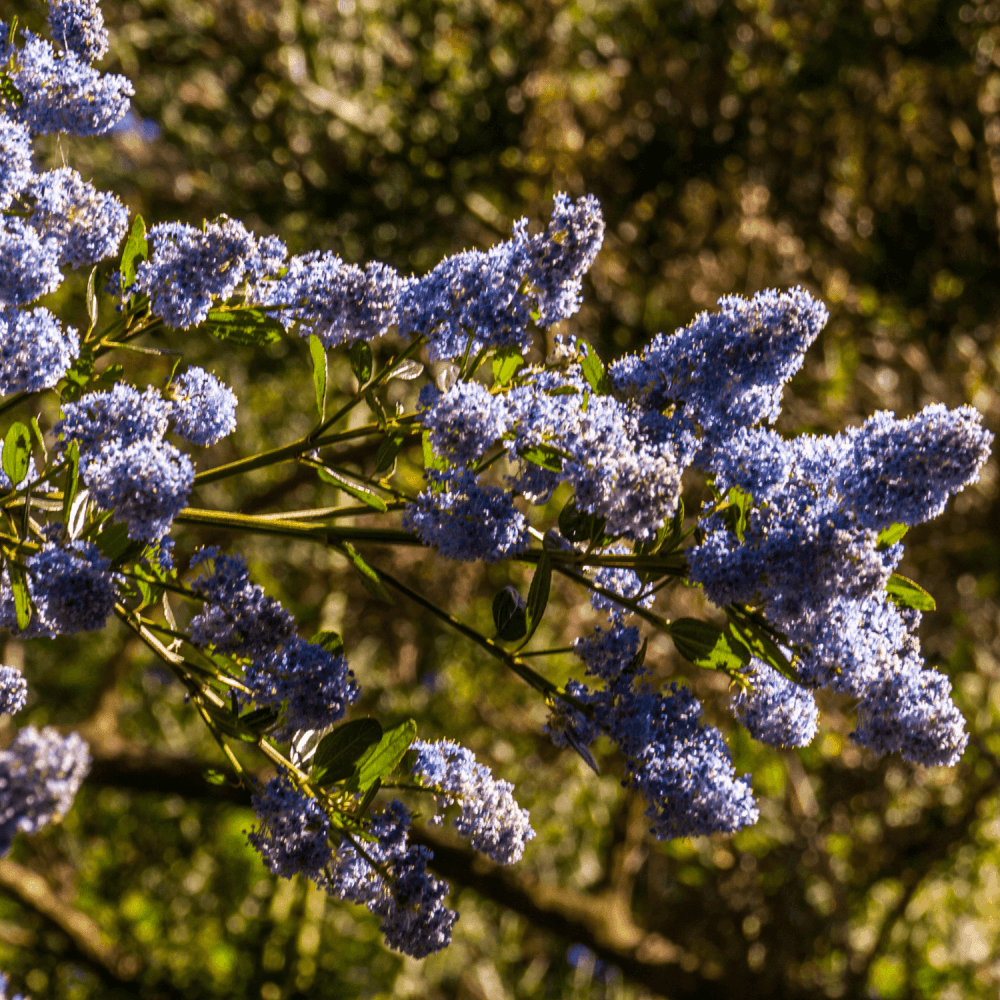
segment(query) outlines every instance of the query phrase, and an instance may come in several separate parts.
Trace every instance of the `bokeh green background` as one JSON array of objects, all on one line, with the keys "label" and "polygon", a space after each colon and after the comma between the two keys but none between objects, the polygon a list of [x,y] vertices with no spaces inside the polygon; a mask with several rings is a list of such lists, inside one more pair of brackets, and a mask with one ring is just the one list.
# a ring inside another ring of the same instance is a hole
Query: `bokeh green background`
[{"label": "bokeh green background", "polygon": [[[113,48],[104,64],[136,82],[135,122],[113,138],[48,144],[40,155],[47,166],[70,162],[152,222],[231,215],[284,238],[292,250],[332,249],[351,262],[382,258],[406,273],[428,270],[444,253],[496,243],[521,214],[543,224],[555,190],[599,195],[609,224],[605,246],[586,283],[586,306],[563,330],[586,336],[607,359],[687,322],[722,295],[801,283],[828,302],[832,319],[787,393],[782,430],[834,432],[883,407],[908,415],[929,401],[975,404],[998,431],[1000,362],[1000,4],[929,0],[665,1],[638,0],[312,0],[105,0]],[[390,722],[414,714],[424,736],[458,737],[515,786],[539,834],[518,867],[502,877],[456,849],[446,853],[460,919],[451,949],[421,963],[384,951],[374,920],[299,883],[275,882],[244,843],[251,814],[196,778],[171,775],[164,761],[219,759],[194,713],[146,654],[115,629],[82,642],[5,643],[4,662],[23,665],[34,692],[27,712],[1,724],[5,741],[24,722],[81,726],[104,759],[63,824],[19,841],[0,877],[0,966],[35,997],[333,998],[710,997],[995,997],[1000,986],[1000,672],[997,468],[994,460],[941,519],[910,533],[905,570],[938,598],[921,631],[929,662],[950,674],[974,738],[958,768],[925,770],[860,752],[849,743],[850,704],[827,698],[819,738],[799,753],[760,749],[726,722],[724,683],[693,675],[664,640],[650,641],[658,678],[685,677],[731,735],[738,768],[753,771],[762,822],[735,837],[652,843],[609,745],[599,744],[600,779],[541,734],[546,711],[526,688],[409,607],[375,603],[336,559],[320,548],[238,539],[257,579],[294,610],[303,628],[340,628],[366,696],[359,708]],[[171,333],[162,343],[219,372],[240,394],[240,430],[205,462],[288,440],[310,426],[312,395],[305,345],[292,341],[254,352]],[[487,628],[491,593],[521,575],[405,554],[380,557],[456,613]],[[334,503],[332,490],[285,466],[200,491],[198,505],[264,511]],[[541,637],[562,646],[597,621],[571,590],[558,591]],[[628,973],[603,979],[565,957],[571,943],[584,942]],[[55,297],[60,310],[80,316],[82,279]],[[42,28],[44,7],[14,0],[25,24]],[[680,592],[675,614],[702,612],[697,592]],[[130,375],[163,378],[167,370],[130,362]],[[228,538],[184,533],[179,549]],[[560,683],[574,664],[558,658],[547,668]]]}]

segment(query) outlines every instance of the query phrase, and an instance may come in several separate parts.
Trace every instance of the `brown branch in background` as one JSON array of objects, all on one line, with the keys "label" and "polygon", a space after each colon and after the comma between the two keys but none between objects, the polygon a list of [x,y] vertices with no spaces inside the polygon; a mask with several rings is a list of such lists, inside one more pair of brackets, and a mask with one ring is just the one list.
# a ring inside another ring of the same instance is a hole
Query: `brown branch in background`
[{"label": "brown branch in background", "polygon": [[41,875],[9,859],[0,859],[0,887],[15,897],[24,905],[41,915],[69,939],[75,951],[90,964],[96,966],[117,983],[129,983],[139,971],[141,962],[133,956],[122,956],[91,918],[70,906],[55,894]]}]

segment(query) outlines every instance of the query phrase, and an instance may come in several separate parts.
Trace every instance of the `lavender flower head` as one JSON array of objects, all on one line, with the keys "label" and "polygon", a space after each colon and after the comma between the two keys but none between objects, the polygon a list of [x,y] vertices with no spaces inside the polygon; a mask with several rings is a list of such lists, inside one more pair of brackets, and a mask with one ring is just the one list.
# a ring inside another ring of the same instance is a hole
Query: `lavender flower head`
[{"label": "lavender flower head", "polygon": [[740,686],[731,698],[731,709],[752,737],[768,745],[778,747],[803,747],[812,742],[818,727],[818,709],[811,692],[786,678],[762,661],[752,660],[748,672],[752,689],[748,691]]},{"label": "lavender flower head", "polygon": [[90,63],[96,62],[107,53],[109,45],[108,33],[104,25],[103,14],[96,0],[49,0],[48,24],[52,38],[65,49],[73,51],[84,61]]},{"label": "lavender flower head", "polygon": [[65,815],[71,806],[79,787],[89,770],[91,761],[87,745],[75,732],[64,738],[56,729],[48,727],[40,731],[30,726],[20,730],[9,748],[0,752],[0,854],[7,854],[17,832],[34,833],[52,821]]},{"label": "lavender flower head", "polygon": [[605,224],[598,199],[592,195],[581,197],[575,203],[566,193],[555,194],[553,212],[545,233],[531,240],[532,265],[528,275],[539,311],[538,324],[546,327],[577,312],[582,301],[582,276],[590,269],[603,243]]},{"label": "lavender flower head", "polygon": [[259,825],[247,834],[248,841],[261,855],[269,870],[280,877],[291,878],[300,874],[317,881],[321,879],[323,869],[330,860],[331,850],[328,841],[330,830],[329,819],[315,799],[294,788],[286,777],[279,775],[253,794],[251,801]]},{"label": "lavender flower head", "polygon": [[127,229],[128,214],[126,209],[114,194],[99,191],[71,168],[60,168],[37,176],[27,190],[35,199],[35,207],[30,222],[43,238],[52,238],[59,245],[59,263],[75,268],[96,263],[116,254]]},{"label": "lavender flower head", "polygon": [[110,564],[93,543],[77,540],[64,547],[52,542],[46,543],[40,551],[26,559],[29,591],[42,623],[55,634],[72,634],[102,629],[115,606],[114,577],[109,568]]},{"label": "lavender flower head", "polygon": [[286,274],[275,280],[257,282],[249,288],[249,301],[264,305],[289,305],[277,315],[287,330],[298,322],[298,332],[301,337],[317,336],[326,348],[330,348],[360,340],[368,341],[384,335],[395,321],[401,279],[393,268],[381,263],[369,263],[363,268],[347,264],[336,254],[315,252],[289,259]]},{"label": "lavender flower head", "polygon": [[232,433],[236,426],[236,411],[237,399],[233,391],[213,375],[198,367],[191,367],[172,382],[168,391],[174,403],[171,416],[175,432],[193,444],[205,446],[213,444]]},{"label": "lavender flower head", "polygon": [[435,790],[437,803],[444,808],[457,803],[461,811],[453,824],[461,835],[469,838],[474,848],[500,864],[511,864],[521,860],[526,842],[535,836],[527,811],[519,807],[513,796],[513,785],[508,782],[495,780],[487,767],[477,763],[472,752],[456,743],[446,740],[430,743],[418,740],[411,746],[418,756],[411,772],[420,779],[422,784]]},{"label": "lavender flower head", "polygon": [[26,305],[56,290],[63,281],[63,275],[59,268],[61,248],[58,241],[49,237],[43,238],[29,225],[19,218],[10,216],[0,220],[0,307]]},{"label": "lavender flower head", "polygon": [[59,320],[43,306],[29,311],[0,307],[0,394],[28,391],[33,392],[55,386],[79,355],[78,331],[71,327],[63,328]]},{"label": "lavender flower head", "polygon": [[194,479],[194,471],[190,458],[162,439],[174,404],[161,398],[151,386],[143,394],[121,382],[108,392],[92,393],[73,403],[63,405],[63,420],[56,423],[56,432],[79,443],[81,475],[100,509],[114,511],[116,521],[128,523],[130,538],[156,542],[166,534],[174,518],[184,507]]},{"label": "lavender flower head", "polygon": [[[589,741],[604,731],[625,755],[628,774],[623,784],[641,792],[647,801],[652,834],[659,839],[722,832],[731,833],[758,820],[758,812],[747,776],[736,777],[730,754],[718,729],[700,724],[701,705],[689,689],[671,684],[664,695],[642,682],[644,669],[636,664],[639,630],[616,623],[607,632],[597,628],[590,638],[578,640],[574,649],[584,661],[588,673],[606,679],[606,687],[595,691],[577,682],[566,689],[593,711],[591,719],[572,706],[560,707],[547,727],[557,745]],[[567,741],[566,732],[573,733],[573,740]]]},{"label": "lavender flower head", "polygon": [[373,914],[381,918],[381,928],[388,946],[414,957],[423,958],[448,946],[458,914],[442,904],[450,886],[427,872],[426,867],[433,854],[423,846],[407,846],[411,816],[399,800],[392,800],[383,811],[373,815],[369,831],[378,842],[365,844],[365,851],[377,862],[387,867],[393,881],[387,882],[345,839],[334,856],[331,876],[326,883],[328,891],[337,897],[366,905]]},{"label": "lavender flower head", "polygon": [[89,460],[84,478],[99,509],[114,511],[114,521],[127,523],[130,538],[151,542],[159,541],[169,530],[174,518],[185,507],[194,479],[194,469],[189,457],[166,441],[144,438],[123,446],[114,441],[109,442],[98,455]]},{"label": "lavender flower head", "polygon": [[899,751],[904,760],[926,766],[953,766],[958,762],[968,743],[969,737],[965,730],[965,720],[951,698],[951,682],[946,676],[936,671],[923,669],[919,658],[911,655],[904,660],[903,668],[872,687],[859,705],[856,731],[851,736],[856,742],[869,748],[879,756]]},{"label": "lavender flower head", "polygon": [[246,667],[245,676],[257,705],[284,708],[287,723],[274,735],[279,739],[287,739],[297,730],[321,730],[340,720],[348,707],[360,698],[360,690],[354,679],[345,656],[332,654],[318,645],[293,637],[277,650],[264,657],[256,658]]},{"label": "lavender flower head", "polygon": [[463,466],[479,459],[508,429],[509,415],[502,399],[491,394],[485,386],[475,381],[459,381],[446,392],[441,393],[432,385],[425,386],[420,395],[420,422],[430,433],[430,440],[437,454],[458,466]]},{"label": "lavender flower head", "polygon": [[261,587],[250,582],[248,569],[242,557],[222,555],[216,547],[201,548],[192,558],[190,566],[194,567],[211,560],[214,564],[211,571],[194,579],[190,587],[206,601],[202,612],[192,619],[190,627],[191,641],[200,646],[214,645],[218,651],[239,656],[263,657],[273,653],[293,636],[294,622],[291,615],[274,599],[266,595]]},{"label": "lavender flower head", "polygon": [[0,21],[0,63],[14,58],[9,76],[23,96],[23,102],[17,106],[0,98],[0,111],[38,135],[60,133],[80,136],[99,135],[107,132],[127,114],[134,88],[124,76],[98,73],[72,49],[56,53],[51,44],[28,31],[24,31],[25,44],[20,48],[6,44],[9,27]]},{"label": "lavender flower head", "polygon": [[623,357],[610,367],[610,376],[619,390],[635,397],[647,408],[661,410],[671,403],[680,406],[683,418],[700,428],[713,444],[743,426],[774,422],[780,413],[782,388],[801,366],[804,353],[829,318],[826,308],[800,287],[784,294],[771,290],[758,293],[749,301],[735,295],[719,299],[719,312],[700,314],[689,326],[666,338],[660,333],[641,354]]},{"label": "lavender flower head", "polygon": [[24,125],[10,119],[6,114],[0,113],[0,211],[7,210],[18,195],[25,191],[33,176],[31,165],[32,155],[30,134]]},{"label": "lavender flower head", "polygon": [[274,240],[258,242],[241,223],[223,216],[217,223],[205,223],[200,230],[182,223],[170,223],[154,225],[149,232],[152,249],[151,259],[140,263],[135,271],[138,287],[149,295],[152,312],[173,328],[184,329],[204,321],[215,299],[223,302],[230,297],[248,273],[253,273],[261,268],[261,247],[268,260],[273,255]]},{"label": "lavender flower head", "polygon": [[951,410],[941,404],[931,404],[911,419],[896,420],[891,412],[880,411],[868,419],[863,426],[849,435],[853,448],[838,480],[838,486],[862,526],[878,530],[894,523],[913,525],[932,519],[941,513],[950,497],[978,478],[980,470],[989,456],[993,435],[982,427],[982,415],[972,406],[964,406]]},{"label": "lavender flower head", "polygon": [[17,668],[5,665],[0,665],[0,714],[7,715],[15,714],[25,707],[27,700],[28,688],[26,680]]},{"label": "lavender flower head", "polygon": [[512,495],[496,486],[479,486],[472,472],[445,478],[441,492],[429,487],[419,494],[416,502],[407,505],[403,523],[405,528],[414,532],[425,545],[436,547],[444,558],[467,561],[481,560],[492,563],[519,553],[528,546],[529,540],[526,518],[514,505]]}]

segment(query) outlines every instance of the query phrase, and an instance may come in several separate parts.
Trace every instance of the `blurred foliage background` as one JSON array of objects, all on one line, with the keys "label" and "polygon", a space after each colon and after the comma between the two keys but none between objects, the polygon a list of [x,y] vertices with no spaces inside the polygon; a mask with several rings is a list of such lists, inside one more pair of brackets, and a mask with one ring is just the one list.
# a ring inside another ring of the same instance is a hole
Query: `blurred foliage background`
[{"label": "blurred foliage background", "polygon": [[[599,195],[609,230],[572,327],[609,358],[687,322],[722,295],[801,283],[828,302],[832,320],[787,393],[782,430],[834,432],[883,407],[906,416],[930,401],[976,404],[1000,430],[1000,241],[1000,3],[953,0],[525,0],[105,0],[114,46],[104,65],[136,82],[135,117],[112,138],[47,148],[48,166],[67,160],[152,222],[231,215],[284,238],[294,253],[317,247],[422,273],[448,252],[495,243],[521,214],[543,224],[554,190]],[[341,629],[369,711],[390,723],[413,713],[424,737],[458,737],[515,786],[539,834],[517,869],[500,873],[438,836],[437,857],[461,914],[453,947],[421,963],[384,951],[374,920],[299,883],[274,881],[244,842],[251,812],[197,775],[220,756],[176,686],[116,629],[83,642],[4,643],[3,662],[24,666],[34,694],[25,714],[2,722],[4,741],[25,722],[81,728],[95,749],[95,771],[63,825],[19,841],[0,869],[0,966],[36,998],[281,998],[790,997],[995,997],[1000,983],[1000,518],[995,460],[938,521],[910,533],[905,571],[936,595],[939,610],[926,616],[921,635],[929,662],[950,674],[974,738],[958,768],[925,770],[860,752],[849,743],[851,705],[827,698],[820,735],[808,750],[784,753],[756,747],[728,722],[718,677],[690,677],[667,641],[650,641],[657,677],[685,676],[728,730],[739,770],[752,770],[763,819],[737,837],[654,843],[606,745],[600,779],[541,734],[546,709],[524,687],[406,606],[379,605],[321,548],[240,538],[256,578],[295,612],[302,626]],[[163,341],[225,377],[241,398],[239,431],[204,463],[287,441],[310,426],[312,398],[305,344],[289,341],[253,353],[174,334]],[[490,595],[520,572],[377,553],[456,613],[487,627]],[[200,490],[197,505],[261,511],[335,503],[334,491],[287,466]],[[597,619],[568,589],[550,606],[541,639],[563,646]],[[81,309],[82,277],[58,293],[60,310]],[[24,23],[42,29],[42,3],[14,1]],[[674,614],[704,613],[696,591],[681,592]],[[550,676],[562,683],[574,663],[555,658]],[[185,554],[209,535],[187,532],[178,545]],[[136,378],[167,375],[129,362]]]}]

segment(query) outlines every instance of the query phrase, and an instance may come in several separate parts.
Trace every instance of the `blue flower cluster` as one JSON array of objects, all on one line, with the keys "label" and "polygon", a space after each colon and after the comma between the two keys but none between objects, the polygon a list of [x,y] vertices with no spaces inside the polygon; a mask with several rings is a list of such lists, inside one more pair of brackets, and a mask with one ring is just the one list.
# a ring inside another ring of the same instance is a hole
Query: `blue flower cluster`
[{"label": "blue flower cluster", "polygon": [[403,526],[414,532],[424,544],[437,548],[442,556],[456,560],[496,562],[524,551],[529,543],[528,525],[523,513],[515,506],[512,494],[496,486],[478,484],[474,472],[434,478],[430,487],[421,492],[415,502],[407,505]]},{"label": "blue flower cluster", "polygon": [[787,679],[766,663],[753,659],[747,672],[750,687],[738,686],[730,701],[733,712],[754,739],[774,747],[802,747],[810,744],[817,731],[819,712],[811,691]]},{"label": "blue flower cluster", "polygon": [[63,328],[58,319],[44,307],[37,307],[31,311],[0,307],[0,394],[25,391],[33,392],[52,387],[58,382],[79,355],[79,340],[77,331],[71,327]]},{"label": "blue flower cluster", "polygon": [[102,13],[96,0],[49,0],[48,26],[53,39],[66,50],[73,52],[86,62],[93,63],[101,59],[108,51],[109,40]]},{"label": "blue flower cluster", "polygon": [[190,458],[164,439],[173,406],[151,386],[143,393],[125,383],[118,383],[110,391],[87,394],[77,402],[64,404],[63,415],[55,429],[68,442],[74,440],[79,443],[81,475],[100,510],[113,511],[115,520],[127,523],[130,538],[155,542],[167,533],[174,518],[184,507],[194,479],[194,470]]},{"label": "blue flower cluster", "polygon": [[425,787],[433,788],[439,806],[446,807],[457,804],[460,811],[453,824],[458,833],[470,839],[472,846],[500,864],[511,864],[519,861],[523,854],[526,842],[535,836],[527,810],[522,809],[513,797],[513,785],[508,782],[494,779],[489,768],[477,763],[472,752],[456,743],[446,740],[430,743],[418,740],[411,747],[417,756],[411,771]]},{"label": "blue flower cluster", "polygon": [[545,232],[533,237],[528,235],[526,218],[516,222],[511,239],[485,251],[466,251],[445,259],[424,277],[410,279],[400,289],[398,311],[399,332],[404,336],[423,335],[429,337],[428,353],[431,360],[449,360],[490,348],[513,347],[526,351],[532,341],[527,327],[535,310],[537,323],[547,327],[579,310],[582,275],[589,269],[603,241],[604,223],[597,199],[589,195],[574,202],[565,194],[556,194],[552,218]]},{"label": "blue flower cluster", "polygon": [[153,226],[148,233],[152,251],[150,260],[141,262],[136,269],[136,286],[149,295],[151,312],[173,328],[184,329],[205,321],[214,301],[225,302],[247,277],[260,278],[273,273],[279,268],[287,253],[283,244],[275,236],[258,240],[238,221],[223,216],[218,222],[206,223],[200,229],[181,223],[166,223]]},{"label": "blue flower cluster", "polygon": [[25,707],[27,701],[28,689],[26,680],[17,668],[5,665],[0,665],[0,714],[7,715],[15,714]]},{"label": "blue flower cluster", "polygon": [[213,375],[198,367],[191,367],[172,382],[168,392],[174,403],[171,414],[174,432],[195,445],[207,446],[215,443],[235,431],[237,398],[229,388]]},{"label": "blue flower cluster", "polygon": [[32,178],[32,155],[30,134],[25,126],[13,121],[4,114],[0,114],[0,212],[9,209],[15,197],[26,189]]},{"label": "blue flower cluster", "polygon": [[396,320],[396,309],[401,281],[396,271],[383,263],[370,263],[363,268],[346,264],[338,255],[316,251],[289,260],[283,274],[274,280],[257,282],[248,289],[248,300],[256,304],[271,306],[285,306],[277,315],[287,330],[298,323],[298,334],[304,338],[315,334],[327,348],[383,336]]},{"label": "blue flower cluster", "polygon": [[115,580],[108,561],[91,542],[76,540],[63,547],[53,542],[46,543],[40,551],[27,559],[28,587],[42,626],[52,635],[65,635],[98,630],[104,627],[115,606]]},{"label": "blue flower cluster", "polygon": [[566,689],[593,711],[591,717],[564,703],[553,715],[547,728],[554,742],[560,746],[588,744],[602,731],[611,738],[624,755],[628,774],[623,784],[641,791],[648,804],[646,815],[652,822],[651,832],[659,839],[723,832],[730,833],[757,821],[758,813],[747,776],[737,777],[723,736],[716,728],[700,724],[701,705],[688,688],[671,684],[665,696],[640,680],[646,669],[635,664],[640,642],[638,628],[618,624],[576,641],[575,648],[589,675],[605,679],[605,687],[596,691],[574,681]]},{"label": "blue flower cluster", "polygon": [[[363,856],[343,832],[334,829],[326,813],[311,796],[295,789],[285,777],[277,777],[254,795],[252,801],[259,825],[248,833],[248,840],[258,850],[271,871],[286,878],[302,873],[338,898],[362,904],[381,919],[381,929],[389,946],[420,959],[449,945],[457,914],[442,904],[449,887],[426,871],[432,855],[426,848],[408,845],[409,813],[396,799],[372,817]],[[369,858],[383,870],[372,868]]]},{"label": "blue flower cluster", "polygon": [[[935,405],[904,421],[880,412],[860,427],[832,437],[802,436],[787,442],[764,428],[734,434],[730,448],[705,461],[722,492],[735,485],[750,492],[758,505],[750,513],[742,539],[720,515],[708,520],[705,539],[689,552],[690,575],[719,606],[734,602],[765,607],[768,619],[788,636],[796,651],[800,679],[809,686],[827,686],[860,700],[856,740],[879,754],[899,750],[905,759],[926,765],[955,763],[968,742],[960,714],[950,699],[950,684],[942,675],[924,669],[915,635],[916,621],[890,601],[885,588],[902,555],[902,545],[880,546],[877,531],[895,524],[914,525],[939,514],[949,496],[976,479],[989,453],[992,435],[981,426],[981,416],[969,406],[951,410]],[[803,702],[802,732],[809,730],[811,707]]]},{"label": "blue flower cluster", "polygon": [[64,738],[56,729],[49,727],[39,730],[29,726],[20,730],[8,749],[0,752],[0,855],[8,853],[14,837],[19,832],[32,833],[64,815],[71,807],[76,794],[90,767],[90,754],[86,743],[75,732]]},{"label": "blue flower cluster", "polygon": [[295,635],[293,617],[274,599],[267,596],[259,585],[251,583],[243,557],[222,555],[215,547],[200,549],[191,560],[192,567],[212,562],[212,570],[193,579],[191,589],[205,600],[203,609],[189,624],[193,643],[250,661],[245,664],[245,680],[257,705],[282,709],[286,720],[274,736],[289,740],[296,730],[324,729],[343,717],[348,706],[356,701],[361,693],[342,653],[333,654],[317,644],[304,641]]},{"label": "blue flower cluster", "polygon": [[83,48],[83,58],[71,47],[57,53],[49,42],[25,30],[23,47],[8,43],[9,26],[0,21],[0,64],[10,62],[9,76],[24,98],[20,105],[0,97],[0,112],[37,134],[61,133],[79,136],[99,135],[107,132],[127,114],[134,89],[125,77],[97,72],[89,64],[89,56],[101,46],[93,20],[89,28],[74,31],[70,24],[71,14],[60,22],[71,30],[65,41]]},{"label": "blue flower cluster", "polygon": [[58,241],[51,236],[43,238],[32,226],[18,217],[6,216],[0,221],[0,306],[23,306],[56,290],[64,280],[59,268],[61,249]]},{"label": "blue flower cluster", "polygon": [[36,200],[30,223],[42,237],[55,243],[59,249],[59,264],[76,268],[97,263],[116,254],[126,231],[128,218],[126,209],[114,194],[99,191],[68,166],[39,175],[27,186],[27,193]]},{"label": "blue flower cluster", "polygon": [[690,429],[701,436],[700,454],[717,447],[724,451],[727,436],[742,427],[774,422],[780,413],[782,388],[801,367],[804,353],[828,321],[827,310],[800,287],[786,293],[770,290],[757,293],[749,301],[736,295],[719,299],[719,312],[700,314],[689,326],[669,337],[659,334],[640,355],[629,355],[613,363],[609,372],[617,389],[641,401],[645,408],[660,411],[671,408],[675,433]]}]

